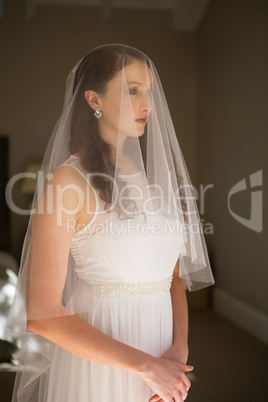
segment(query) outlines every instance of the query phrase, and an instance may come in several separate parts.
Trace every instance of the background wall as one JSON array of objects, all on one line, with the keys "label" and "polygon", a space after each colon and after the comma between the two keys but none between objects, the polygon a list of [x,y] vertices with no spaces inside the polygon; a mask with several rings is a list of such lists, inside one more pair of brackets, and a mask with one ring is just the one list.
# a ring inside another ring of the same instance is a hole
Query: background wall
[{"label": "background wall", "polygon": [[[193,33],[180,33],[173,31],[170,25],[171,16],[169,11],[152,11],[114,10],[112,16],[104,25],[101,21],[101,12],[100,8],[49,6],[37,6],[35,16],[26,23],[23,19],[22,10],[17,1],[9,2],[5,1],[5,17],[0,23],[0,88],[0,107],[1,113],[0,132],[9,134],[11,140],[10,161],[10,176],[23,171],[29,162],[37,162],[41,160],[53,128],[62,109],[66,77],[73,66],[89,51],[96,46],[107,43],[125,43],[143,51],[151,57],[157,68],[161,78],[183,151],[188,163],[188,168],[193,179],[195,178],[195,166],[196,158],[194,154],[195,118],[195,38]],[[12,214],[12,243],[13,253],[19,258],[28,217]],[[17,205],[25,208],[28,202],[16,186],[14,190],[14,198]]]},{"label": "background wall", "polygon": [[[216,281],[214,292],[214,303],[216,310],[267,340],[268,330],[268,307],[267,211],[268,123],[268,1],[239,1],[225,0],[212,2],[196,35],[198,83],[197,125],[198,169],[198,182],[208,184],[212,183],[214,187],[208,190],[206,194],[205,216],[207,221],[214,225],[214,234],[207,239],[212,258]],[[230,201],[231,211],[249,220],[252,207],[262,217],[263,230],[259,233],[242,225],[228,211],[228,195],[233,186],[244,178],[248,189],[234,194]],[[250,189],[249,175],[261,170],[263,175],[263,185]],[[263,211],[257,206],[251,203],[251,191],[263,191]]]},{"label": "background wall", "polygon": [[[0,23],[0,107],[1,113],[0,132],[9,134],[11,140],[9,176],[24,171],[27,163],[41,160],[54,125],[61,111],[66,77],[71,68],[84,54],[97,45],[113,42],[125,43],[138,48],[150,56],[158,69],[168,101],[180,144],[193,182],[201,196],[200,185],[213,185],[205,194],[205,205],[201,217],[213,230],[206,236],[216,283],[214,290],[214,303],[216,310],[254,333],[262,339],[267,339],[268,327],[268,303],[267,296],[268,268],[266,252],[267,238],[267,211],[263,211],[263,231],[258,233],[244,226],[233,218],[228,209],[228,193],[235,184],[245,178],[248,186],[250,175],[262,169],[263,175],[263,185],[258,188],[263,192],[263,205],[267,206],[267,189],[264,185],[267,173],[268,120],[267,107],[268,81],[268,2],[264,0],[212,0],[199,29],[194,33],[177,32],[172,29],[170,12],[161,10],[114,10],[112,16],[104,25],[101,21],[101,10],[97,8],[37,6],[35,16],[26,23],[23,19],[20,2],[4,2],[5,17]],[[12,214],[12,252],[19,258],[28,218]],[[249,189],[232,197],[231,208],[238,214],[249,219],[251,205]],[[20,193],[18,185],[14,192],[15,202],[22,207],[27,205],[27,199]]]}]

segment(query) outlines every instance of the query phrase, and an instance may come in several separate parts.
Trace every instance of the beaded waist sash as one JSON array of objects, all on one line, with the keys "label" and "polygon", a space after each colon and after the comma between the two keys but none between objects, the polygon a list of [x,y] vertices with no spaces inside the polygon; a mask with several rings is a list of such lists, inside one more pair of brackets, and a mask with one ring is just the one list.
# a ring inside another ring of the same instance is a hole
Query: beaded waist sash
[{"label": "beaded waist sash", "polygon": [[96,297],[106,298],[109,297],[120,297],[143,296],[156,295],[164,293],[170,290],[173,276],[161,281],[155,282],[133,283],[134,284],[125,283],[103,284],[92,285],[92,284],[79,280],[77,285],[76,290],[88,292]]}]

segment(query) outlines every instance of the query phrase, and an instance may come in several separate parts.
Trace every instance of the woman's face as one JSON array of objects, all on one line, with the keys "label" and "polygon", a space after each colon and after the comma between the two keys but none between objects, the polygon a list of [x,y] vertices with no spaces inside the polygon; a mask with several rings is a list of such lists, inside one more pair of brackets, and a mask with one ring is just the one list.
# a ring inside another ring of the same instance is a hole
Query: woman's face
[{"label": "woman's face", "polygon": [[100,134],[104,140],[116,146],[117,140],[124,141],[127,136],[139,136],[143,135],[145,127],[147,123],[151,107],[149,99],[152,85],[152,75],[151,71],[145,63],[135,59],[130,65],[126,66],[124,70],[119,71],[113,79],[108,82],[106,91],[104,95],[100,96],[100,108],[103,114],[99,121]]}]

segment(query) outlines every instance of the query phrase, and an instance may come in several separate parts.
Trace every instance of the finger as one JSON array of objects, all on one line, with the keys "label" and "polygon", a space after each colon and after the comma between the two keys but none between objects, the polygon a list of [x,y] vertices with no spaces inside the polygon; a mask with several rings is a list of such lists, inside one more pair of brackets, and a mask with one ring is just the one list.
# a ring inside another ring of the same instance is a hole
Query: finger
[{"label": "finger", "polygon": [[183,381],[183,379],[181,379],[181,381],[178,385],[178,392],[179,392],[182,399],[185,400],[187,398],[188,394],[187,387]]},{"label": "finger", "polygon": [[176,402],[183,402],[184,400],[181,394],[179,393],[177,393],[177,394],[173,396],[173,401]]},{"label": "finger", "polygon": [[158,396],[160,395],[155,394],[154,396],[150,398],[148,402],[162,402],[162,398],[160,397]]},{"label": "finger", "polygon": [[183,364],[185,363],[181,363],[181,367],[183,371],[188,372],[193,370],[194,368],[194,366]]},{"label": "finger", "polygon": [[183,401],[186,400],[187,396],[188,396],[188,392],[185,390],[186,391],[181,391],[181,395],[180,396]]},{"label": "finger", "polygon": [[188,394],[187,390],[183,387],[183,388],[180,389],[180,397],[183,401],[187,398]]},{"label": "finger", "polygon": [[186,387],[187,391],[190,389],[191,385],[191,383],[189,379],[185,373],[182,377],[183,380]]}]

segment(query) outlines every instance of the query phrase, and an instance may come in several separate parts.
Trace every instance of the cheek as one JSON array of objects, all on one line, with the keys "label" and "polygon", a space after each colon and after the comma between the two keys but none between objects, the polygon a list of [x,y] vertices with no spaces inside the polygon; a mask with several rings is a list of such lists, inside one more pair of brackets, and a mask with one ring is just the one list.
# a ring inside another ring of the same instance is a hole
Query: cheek
[{"label": "cheek", "polygon": [[120,102],[116,99],[113,99],[106,101],[105,104],[104,103],[102,111],[103,111],[103,116],[107,123],[111,124],[118,125],[120,113]]},{"label": "cheek", "polygon": [[126,98],[121,101],[121,97],[113,96],[115,97],[110,97],[105,99],[105,103],[103,105],[103,118],[104,116],[103,122],[108,125],[116,129],[117,128],[121,127],[123,133],[129,133],[129,135],[136,132],[136,128],[135,119],[138,116],[136,111],[137,109],[137,102],[136,102],[127,96]]},{"label": "cheek", "polygon": [[127,108],[126,108],[122,114],[120,120],[121,118],[121,125],[125,127],[126,128],[128,127],[129,130],[131,130],[135,129],[135,117],[133,108],[131,106]]},{"label": "cheek", "polygon": [[136,116],[137,112],[139,103],[138,97],[133,97],[132,101],[131,104],[132,102],[131,108],[132,106],[132,112],[135,118],[138,116]]},{"label": "cheek", "polygon": [[128,122],[135,120],[135,109],[133,103],[128,99],[126,99],[122,101],[119,107],[120,107],[121,121],[121,122],[125,121],[124,122],[130,121]]}]

